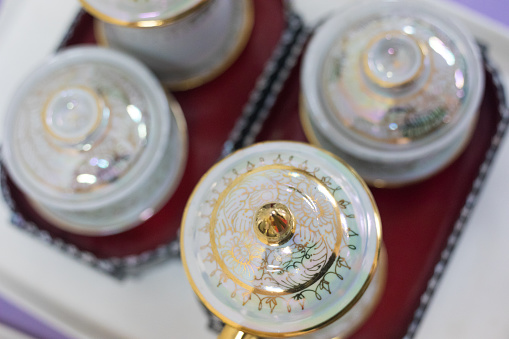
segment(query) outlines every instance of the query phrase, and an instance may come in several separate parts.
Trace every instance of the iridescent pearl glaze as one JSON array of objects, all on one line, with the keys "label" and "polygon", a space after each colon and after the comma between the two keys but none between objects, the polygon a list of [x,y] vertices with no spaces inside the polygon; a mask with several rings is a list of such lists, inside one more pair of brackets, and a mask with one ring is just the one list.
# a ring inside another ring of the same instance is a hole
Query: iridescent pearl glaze
[{"label": "iridescent pearl glaze", "polygon": [[187,154],[187,138],[185,124],[177,103],[168,97],[155,78],[142,64],[127,55],[97,47],[77,47],[57,54],[30,75],[16,93],[9,107],[5,123],[3,155],[10,176],[30,199],[36,209],[51,222],[73,232],[94,235],[117,233],[135,226],[153,215],[170,196],[180,179]]},{"label": "iridescent pearl glaze", "polygon": [[348,335],[363,322],[375,306],[384,287],[386,259],[382,253],[381,225],[376,205],[366,185],[350,167],[330,153],[306,144],[287,142],[266,142],[243,149],[222,160],[204,175],[188,202],[182,223],[181,236],[181,252],[187,275],[195,292],[209,309],[229,326],[247,333],[264,337],[300,336],[304,338],[328,338]]},{"label": "iridescent pearl glaze", "polygon": [[432,7],[406,1],[376,1],[355,5],[335,14],[317,30],[306,52],[303,65],[301,83],[303,95],[302,106],[302,121],[310,140],[341,156],[356,169],[365,180],[377,186],[405,184],[425,178],[440,170],[459,154],[466,144],[475,125],[484,86],[484,76],[480,55],[473,38],[462,28],[434,11]]},{"label": "iridescent pearl glaze", "polygon": [[151,68],[163,83],[173,90],[183,90],[198,86],[218,76],[232,64],[247,43],[253,24],[253,15],[252,0],[166,0],[160,1],[144,0],[81,0],[83,7],[96,18],[95,33],[97,41],[101,44],[132,54]]}]

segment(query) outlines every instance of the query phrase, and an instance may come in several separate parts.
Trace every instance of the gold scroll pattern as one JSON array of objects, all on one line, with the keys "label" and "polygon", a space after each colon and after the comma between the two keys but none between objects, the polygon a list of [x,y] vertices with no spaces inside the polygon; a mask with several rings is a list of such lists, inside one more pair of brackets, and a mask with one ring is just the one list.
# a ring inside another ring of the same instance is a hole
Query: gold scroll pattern
[{"label": "gold scroll pattern", "polygon": [[[316,281],[332,264],[338,252],[341,238],[341,226],[339,207],[330,192],[325,189],[319,190],[323,185],[305,172],[287,166],[273,165],[255,169],[235,179],[221,195],[212,216],[211,229],[211,243],[214,256],[225,273],[238,284],[247,289],[252,288],[257,292],[278,295],[300,290]],[[276,247],[266,246],[255,239],[253,232],[254,213],[262,206],[273,201],[286,205],[294,214],[297,221],[297,229],[289,245]]]},{"label": "gold scroll pattern", "polygon": [[[307,297],[320,301],[325,293],[331,294],[333,285],[337,287],[343,276],[343,271],[352,269],[340,253],[355,250],[356,246],[350,244],[351,238],[359,235],[351,228],[352,223],[345,220],[355,220],[349,200],[339,199],[342,188],[334,185],[331,178],[327,176],[318,168],[309,168],[306,160],[296,161],[295,157],[278,155],[268,161],[261,157],[257,163],[247,162],[244,168],[236,168],[222,178],[222,183],[213,188],[211,198],[205,203],[209,205],[210,213],[202,216],[206,224],[199,229],[210,241],[200,247],[204,261],[210,264],[209,275],[219,288],[226,289],[231,298],[240,299],[243,305],[257,303],[258,311],[267,310],[273,313],[279,307],[291,312],[296,306],[303,311]],[[293,238],[282,246],[272,247],[258,241],[253,231],[253,216],[259,207],[271,202],[279,202],[288,207],[294,214],[297,225]]]}]

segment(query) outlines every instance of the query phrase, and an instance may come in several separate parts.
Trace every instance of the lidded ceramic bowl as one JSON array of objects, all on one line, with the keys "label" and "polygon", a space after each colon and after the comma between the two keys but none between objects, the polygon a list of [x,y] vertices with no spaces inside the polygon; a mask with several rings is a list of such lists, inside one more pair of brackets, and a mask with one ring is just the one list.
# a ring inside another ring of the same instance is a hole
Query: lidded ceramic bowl
[{"label": "lidded ceramic bowl", "polygon": [[223,332],[221,339],[237,331],[265,337],[311,336],[315,338],[328,338],[339,335],[345,336],[362,323],[376,303],[384,285],[385,264],[381,258],[381,225],[377,207],[366,185],[350,167],[330,153],[306,144],[287,142],[269,142],[255,145],[239,151],[221,161],[205,174],[195,189],[187,205],[181,228],[181,253],[187,275],[195,292],[209,309],[229,326]]},{"label": "lidded ceramic bowl", "polygon": [[301,117],[308,139],[337,154],[354,167],[365,180],[377,186],[406,184],[430,176],[451,162],[462,150],[469,140],[476,121],[484,87],[484,74],[480,54],[472,36],[449,17],[445,17],[429,4],[425,5],[408,1],[373,1],[361,3],[338,12],[318,28],[309,45],[303,62],[301,82],[302,94]]},{"label": "lidded ceramic bowl", "polygon": [[79,0],[85,9],[97,18],[95,30],[98,42],[132,54],[149,66],[163,82],[172,89],[186,89],[194,87],[212,79],[224,71],[238,56],[246,44],[253,25],[253,10],[251,0],[90,0]]},{"label": "lidded ceramic bowl", "polygon": [[56,225],[72,232],[93,235],[117,233],[132,227],[151,217],[168,199],[180,180],[187,156],[187,138],[186,125],[178,104],[167,96],[157,80],[145,66],[130,56],[98,47],[77,47],[60,52],[31,73],[12,98],[4,124],[3,158],[9,174],[41,214]]}]

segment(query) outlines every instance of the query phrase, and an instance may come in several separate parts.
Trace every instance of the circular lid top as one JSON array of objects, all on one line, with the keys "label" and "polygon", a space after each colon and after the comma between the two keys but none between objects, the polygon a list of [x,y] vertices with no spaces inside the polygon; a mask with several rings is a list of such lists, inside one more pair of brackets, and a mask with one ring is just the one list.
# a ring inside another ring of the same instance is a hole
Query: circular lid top
[{"label": "circular lid top", "polygon": [[309,332],[333,321],[349,310],[367,288],[376,267],[381,239],[381,229],[377,208],[369,191],[361,179],[345,164],[333,155],[309,145],[289,142],[270,142],[256,145],[237,152],[217,164],[200,181],[188,203],[182,224],[181,249],[185,268],[194,290],[208,308],[228,324],[251,333],[270,337]]},{"label": "circular lid top", "polygon": [[134,59],[118,52],[95,47],[81,47],[67,50],[58,54],[33,72],[17,91],[9,107],[4,127],[5,144],[2,150],[10,174],[19,186],[31,197],[50,206],[66,209],[85,209],[103,206],[108,203],[125,197],[151,174],[162,157],[170,127],[169,108],[165,94],[154,76],[140,63]]},{"label": "circular lid top", "polygon": [[81,4],[87,11],[100,20],[113,24],[134,27],[153,27],[165,25],[175,21],[189,14],[199,7],[209,2],[211,0],[80,0]]},{"label": "circular lid top", "polygon": [[309,47],[304,64],[303,86],[307,101],[316,117],[313,121],[328,135],[338,130],[349,139],[375,147],[382,148],[392,144],[424,143],[436,139],[464,121],[470,122],[478,107],[483,89],[484,79],[478,50],[471,37],[448,19],[436,13],[431,7],[403,1],[376,1],[367,6],[363,3],[340,12],[319,28]]}]

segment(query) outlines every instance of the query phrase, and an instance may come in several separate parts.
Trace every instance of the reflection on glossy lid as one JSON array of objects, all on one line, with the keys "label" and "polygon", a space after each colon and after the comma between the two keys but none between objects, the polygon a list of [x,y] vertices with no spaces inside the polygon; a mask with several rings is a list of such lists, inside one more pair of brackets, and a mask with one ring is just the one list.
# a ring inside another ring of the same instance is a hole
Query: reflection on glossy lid
[{"label": "reflection on glossy lid", "polygon": [[[157,83],[150,74],[132,59],[116,52],[89,47],[69,50],[58,55],[34,72],[18,91],[9,110],[7,123],[6,158],[10,171],[20,186],[39,201],[52,205],[79,209],[92,204],[100,205],[120,191],[142,178],[144,172],[152,168],[161,157],[161,150],[165,149],[165,142],[161,137],[169,132],[169,114],[163,91],[155,87]],[[160,92],[163,98],[153,99],[157,92],[152,91],[152,86]],[[150,82],[143,77],[148,75]],[[78,201],[84,204],[75,205]]]},{"label": "reflection on glossy lid", "polygon": [[377,260],[381,234],[377,211],[370,194],[360,179],[345,165],[333,156],[311,146],[297,143],[279,142],[259,144],[238,152],[224,160],[206,174],[190,199],[183,221],[182,248],[186,269],[195,290],[205,304],[223,320],[237,328],[246,328],[251,333],[277,336],[281,333],[303,333],[319,327],[345,313],[363,292],[368,283]]},{"label": "reflection on glossy lid", "polygon": [[353,138],[385,143],[408,143],[431,135],[457,123],[467,111],[476,109],[475,99],[472,108],[472,97],[478,97],[480,90],[478,84],[482,82],[477,51],[471,47],[472,43],[455,25],[436,16],[431,9],[405,2],[389,2],[377,1],[365,6],[357,6],[339,14],[316,35],[327,34],[332,37],[324,50],[323,63],[317,63],[317,76],[321,79],[320,86],[330,119],[340,123],[339,128]]},{"label": "reflection on glossy lid", "polygon": [[79,0],[86,10],[99,19],[109,23],[127,26],[140,27],[149,27],[160,26],[178,19],[188,14],[193,11],[198,7],[206,3],[211,0]]}]

